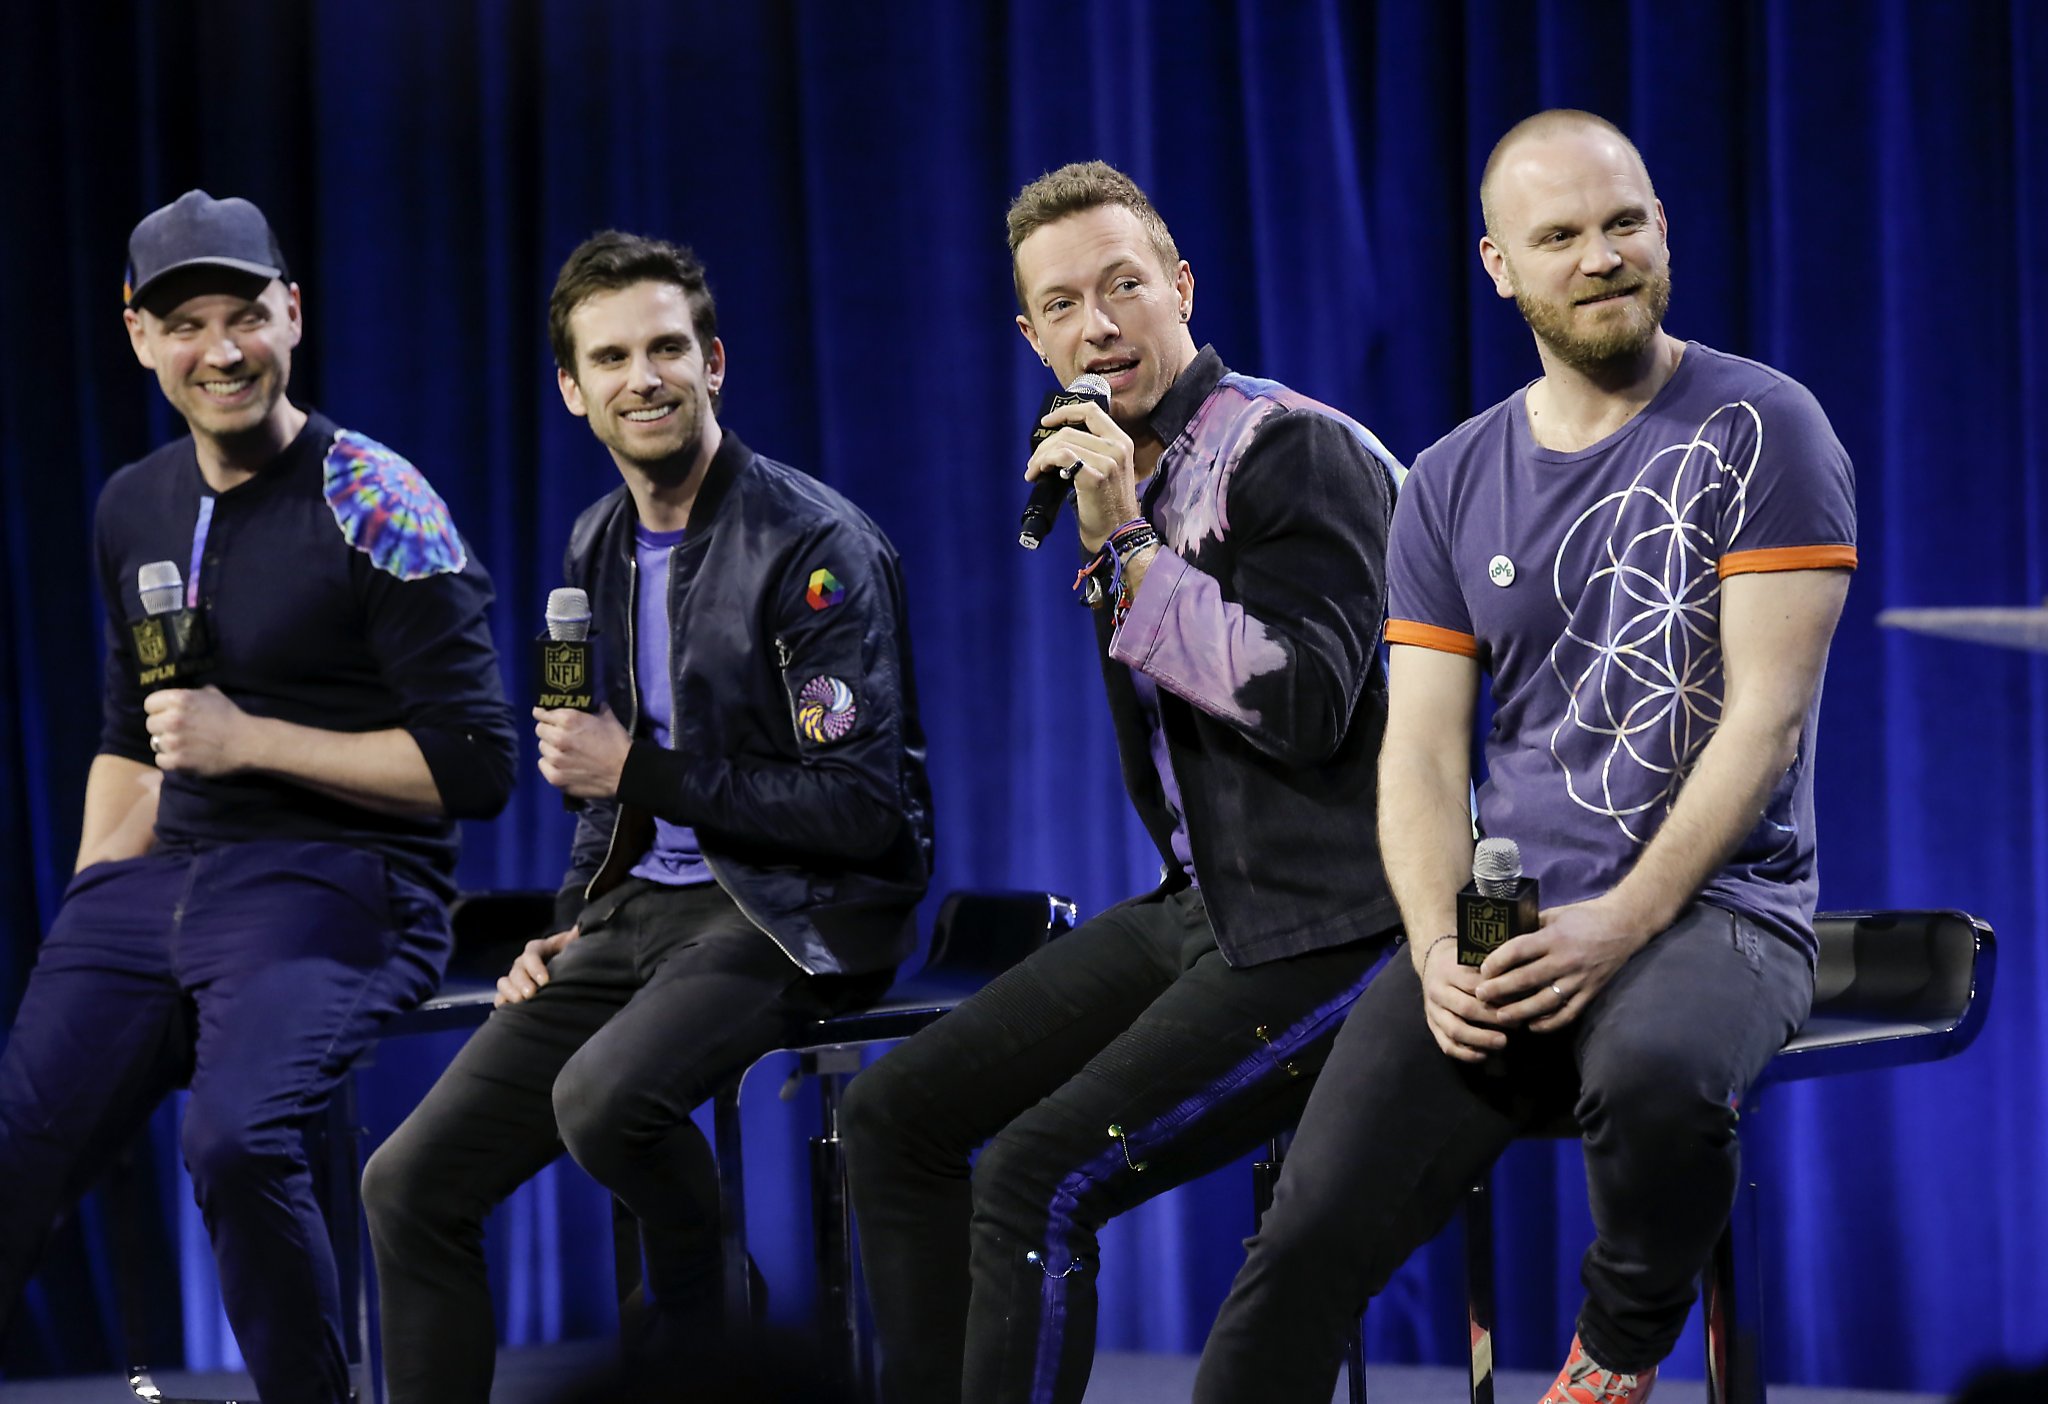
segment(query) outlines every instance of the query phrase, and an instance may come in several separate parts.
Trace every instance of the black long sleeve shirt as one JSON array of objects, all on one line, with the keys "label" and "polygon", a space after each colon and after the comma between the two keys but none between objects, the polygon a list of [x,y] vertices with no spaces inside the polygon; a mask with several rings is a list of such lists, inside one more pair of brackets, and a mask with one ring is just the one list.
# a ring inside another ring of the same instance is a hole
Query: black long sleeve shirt
[{"label": "black long sleeve shirt", "polygon": [[435,891],[451,895],[457,818],[495,816],[509,795],[517,760],[514,734],[485,617],[493,587],[423,477],[399,456],[315,412],[292,443],[252,478],[222,494],[211,491],[201,474],[190,437],[174,441],[113,476],[95,514],[96,553],[108,629],[101,752],[152,763],[131,622],[143,617],[136,572],[146,562],[173,561],[209,615],[216,662],[203,677],[249,714],[351,734],[401,727],[414,738],[438,788],[447,818],[411,818],[379,814],[281,778],[245,772],[211,779],[175,772],[165,776],[155,828],[161,845],[202,847],[258,839],[314,839],[368,847]]}]

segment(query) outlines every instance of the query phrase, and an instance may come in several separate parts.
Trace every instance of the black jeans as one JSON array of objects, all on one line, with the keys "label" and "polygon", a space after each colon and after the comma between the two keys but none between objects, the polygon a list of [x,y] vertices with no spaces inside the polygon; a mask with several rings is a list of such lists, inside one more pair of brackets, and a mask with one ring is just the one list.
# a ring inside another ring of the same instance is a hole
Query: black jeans
[{"label": "black jeans", "polygon": [[1439,1050],[1425,1022],[1419,983],[1405,949],[1372,985],[1347,1022],[1307,1108],[1269,1208],[1206,1346],[1195,1389],[1197,1403],[1328,1401],[1350,1330],[1364,1306],[1406,1258],[1446,1224],[1469,1186],[1521,1130],[1571,1113],[1581,1126],[1596,1239],[1581,1263],[1587,1295],[1577,1323],[1582,1342],[1601,1365],[1628,1373],[1647,1369],[1669,1354],[1696,1294],[1695,1282],[1732,1207],[1738,1166],[1738,1105],[1749,1085],[1806,1018],[1813,974],[1805,954],[1727,911],[1697,903],[1630,960],[1572,1026],[1548,1035],[1515,1035],[1494,1069],[1457,1063]]},{"label": "black jeans", "polygon": [[[1109,1218],[1233,1159],[1296,1120],[1339,1025],[1391,942],[1373,940],[1236,970],[1225,964],[1197,892],[1111,910],[1055,941],[854,1079],[841,1117],[866,1279],[881,1342],[887,1404],[1080,1400],[1094,1353],[1098,1231]],[[970,1153],[988,1142],[970,1173]]]},{"label": "black jeans", "polygon": [[491,1387],[496,1337],[482,1246],[487,1211],[564,1150],[639,1217],[647,1250],[648,1286],[661,1315],[679,1331],[715,1330],[721,1306],[716,1159],[688,1113],[807,1020],[876,998],[892,976],[808,977],[713,884],[674,889],[634,879],[585,910],[580,936],[550,963],[550,980],[533,999],[497,1009],[366,1167],[363,1187],[378,1275],[387,1380],[393,1404],[486,1404]]}]

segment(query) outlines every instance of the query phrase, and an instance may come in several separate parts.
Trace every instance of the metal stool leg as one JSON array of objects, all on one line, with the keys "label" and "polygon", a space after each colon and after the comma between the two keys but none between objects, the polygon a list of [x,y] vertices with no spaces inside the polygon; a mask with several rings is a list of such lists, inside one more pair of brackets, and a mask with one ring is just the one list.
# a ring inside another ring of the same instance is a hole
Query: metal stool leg
[{"label": "metal stool leg", "polygon": [[1766,1404],[1761,1327],[1761,1287],[1757,1249],[1757,1187],[1745,1174],[1740,1181],[1729,1222],[1718,1241],[1703,1280],[1703,1305],[1709,1404]]},{"label": "metal stool leg", "polygon": [[1468,1192],[1464,1207],[1468,1320],[1471,1347],[1470,1404],[1493,1404],[1495,1285],[1494,1243],[1489,1175],[1481,1177]]},{"label": "metal stool leg", "polygon": [[723,1261],[726,1328],[736,1338],[750,1327],[752,1319],[752,1297],[745,1222],[744,1179],[739,1098],[740,1086],[738,1080],[719,1090],[714,1099],[714,1140],[720,1191],[721,1248]]},{"label": "metal stool leg", "polygon": [[644,1335],[652,1339],[655,1306],[649,1293],[642,1291],[646,1281],[639,1221],[631,1209],[615,1195],[609,1200],[613,1257],[614,1295],[619,1308],[618,1352],[621,1364],[632,1365],[637,1340]]},{"label": "metal stool leg", "polygon": [[820,1079],[822,1132],[810,1142],[814,1248],[818,1287],[817,1322],[826,1360],[834,1362],[842,1383],[866,1394],[865,1350],[856,1291],[851,1214],[837,1113],[847,1083],[862,1065],[858,1048],[826,1048],[804,1056],[802,1071],[815,1074]]},{"label": "metal stool leg", "polygon": [[1253,1163],[1252,1170],[1254,1197],[1254,1227],[1261,1223],[1273,1200],[1274,1190],[1287,1151],[1293,1138],[1292,1129],[1276,1134],[1269,1142],[1266,1158]]}]

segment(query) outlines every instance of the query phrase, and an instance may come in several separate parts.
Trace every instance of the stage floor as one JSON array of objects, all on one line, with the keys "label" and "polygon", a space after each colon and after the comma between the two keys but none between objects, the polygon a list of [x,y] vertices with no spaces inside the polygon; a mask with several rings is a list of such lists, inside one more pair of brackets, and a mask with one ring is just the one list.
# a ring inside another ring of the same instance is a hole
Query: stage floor
[{"label": "stage floor", "polygon": [[[493,1404],[547,1404],[611,1358],[608,1344],[583,1342],[547,1348],[510,1350],[501,1353]],[[1098,1359],[1085,1404],[1187,1404],[1196,1363],[1191,1357],[1110,1353]],[[1455,1368],[1369,1367],[1368,1392],[1372,1404],[1466,1404],[1465,1375]],[[123,1404],[134,1399],[121,1380],[102,1378],[0,1383],[0,1404]],[[1941,1396],[1772,1386],[1771,1404],[1941,1404]],[[168,1397],[250,1399],[246,1376],[165,1374],[156,1378]],[[1505,1371],[1496,1381],[1499,1404],[1535,1404],[1550,1381],[1548,1376]],[[1673,1378],[1658,1382],[1655,1404],[1705,1404],[1704,1383]],[[1338,1404],[1347,1397],[1340,1383]]]}]

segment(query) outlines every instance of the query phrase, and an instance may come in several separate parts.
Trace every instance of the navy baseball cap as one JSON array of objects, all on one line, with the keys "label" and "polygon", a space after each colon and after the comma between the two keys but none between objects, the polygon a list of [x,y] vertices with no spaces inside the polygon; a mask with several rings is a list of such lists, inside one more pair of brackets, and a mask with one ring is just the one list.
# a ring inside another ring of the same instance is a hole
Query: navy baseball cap
[{"label": "navy baseball cap", "polygon": [[123,304],[134,307],[165,276],[188,268],[210,266],[238,271],[268,280],[274,278],[289,281],[282,252],[261,210],[243,198],[214,199],[202,190],[192,190],[144,218],[131,232]]}]

